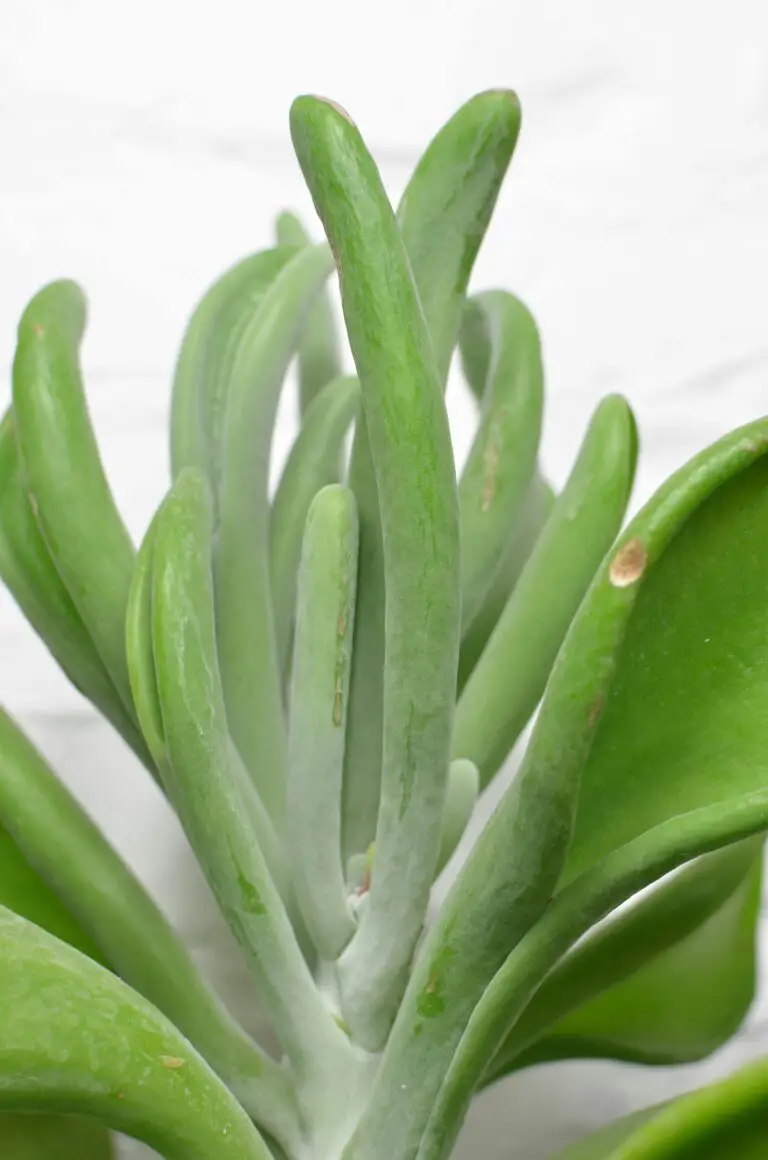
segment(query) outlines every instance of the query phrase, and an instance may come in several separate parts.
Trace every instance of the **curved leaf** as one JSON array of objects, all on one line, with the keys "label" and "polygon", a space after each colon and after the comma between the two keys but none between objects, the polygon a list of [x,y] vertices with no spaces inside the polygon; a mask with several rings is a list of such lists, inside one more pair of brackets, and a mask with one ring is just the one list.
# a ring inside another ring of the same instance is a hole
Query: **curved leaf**
[{"label": "curved leaf", "polygon": [[[0,900],[107,965],[166,1014],[204,1054],[210,1063],[265,1121],[282,1140],[286,1134],[284,1107],[289,1102],[285,1076],[251,1043],[203,981],[179,939],[136,878],[12,720],[0,710],[0,821],[34,871],[25,868],[11,847],[0,841],[0,867],[7,874],[0,882]],[[30,879],[32,874],[41,876],[37,883]]]},{"label": "curved leaf", "polygon": [[386,588],[383,757],[381,793],[371,891],[357,931],[338,963],[343,1011],[355,1036],[371,1050],[382,1045],[400,999],[409,962],[422,925],[437,860],[447,773],[460,630],[459,537],[455,475],[448,422],[430,340],[400,234],[377,170],[353,124],[334,105],[306,96],[293,103],[290,126],[298,159],[337,259],[344,315],[361,385],[362,399],[379,496]]},{"label": "curved leaf", "polygon": [[82,619],[66,587],[60,577],[35,518],[25,487],[14,429],[13,415],[9,410],[0,424],[0,576],[22,612],[71,682],[111,723],[154,776],[156,772],[135,722],[118,693]]},{"label": "curved leaf", "polygon": [[171,466],[174,480],[185,467],[196,467],[208,477],[216,499],[221,456],[220,447],[227,386],[233,357],[242,332],[258,309],[265,292],[286,263],[297,253],[294,246],[276,248],[253,254],[234,265],[208,289],[196,307],[188,324],[177,359],[172,390],[171,417]]},{"label": "curved leaf", "polygon": [[470,301],[483,318],[487,327],[491,355],[480,423],[459,483],[459,501],[462,543],[462,629],[465,634],[478,613],[504,561],[509,544],[509,531],[517,525],[533,476],[541,431],[544,387],[540,342],[535,322],[526,307],[512,295],[502,291],[489,291]]},{"label": "curved leaf", "polygon": [[563,638],[598,567],[619,531],[631,490],[636,456],[636,438],[633,415],[623,398],[614,396],[606,398],[595,411],[575,464],[515,588],[457,705],[452,756],[468,758],[478,764],[483,788],[488,784],[505,760],[533,712],[543,692]]},{"label": "curved leaf", "polygon": [[[341,375],[341,359],[332,303],[327,292],[322,292],[308,313],[300,338],[298,352],[300,413],[303,419],[317,395],[332,381]],[[276,225],[278,245],[303,247],[311,244],[311,240],[298,218],[292,213],[284,212],[279,215]]]},{"label": "curved leaf", "polygon": [[[442,1065],[446,1071],[471,1019],[482,1019],[472,1011],[489,988],[478,1011],[490,1012],[485,1032],[469,1050],[469,1065],[456,1064],[459,1097],[449,1097],[461,1123],[462,1105],[543,975],[587,928],[631,894],[689,858],[762,828],[735,833],[728,827],[743,814],[750,819],[762,769],[753,765],[751,793],[744,778],[742,794],[710,803],[700,812],[708,817],[707,845],[697,845],[696,810],[663,821],[646,836],[653,856],[660,834],[670,861],[624,893],[626,882],[596,877],[601,905],[607,891],[608,905],[592,913],[585,928],[569,916],[555,939],[548,924],[557,922],[560,911],[549,905],[565,866],[577,809],[580,781],[617,668],[617,659],[639,592],[677,534],[721,487],[728,491],[731,480],[749,479],[755,494],[768,495],[759,477],[767,471],[768,419],[739,430],[705,451],[669,480],[626,530],[618,548],[603,562],[559,652],[522,766],[472,851],[418,957],[366,1110],[349,1146],[346,1160],[415,1155],[438,1093]],[[537,963],[531,983],[513,950],[528,931],[533,946],[549,930],[544,969]],[[404,1081],[414,1092],[410,1117],[393,1120],[392,1101]],[[577,901],[592,880],[586,875],[573,883]],[[447,1111],[434,1119],[440,1133],[451,1120]],[[663,772],[663,753],[658,753],[652,768]],[[502,966],[509,955],[512,983]],[[498,985],[488,987],[498,970]]]},{"label": "curved leaf", "polygon": [[768,1060],[762,1059],[748,1065],[725,1080],[685,1095],[661,1107],[636,1114],[558,1154],[553,1160],[694,1160],[763,1160],[768,1144]]},{"label": "curved leaf", "polygon": [[290,704],[289,771],[287,802],[287,843],[291,854],[292,879],[303,918],[322,959],[334,962],[355,932],[341,857],[341,804],[343,756],[357,576],[357,519],[353,493],[340,485],[330,485],[318,492],[308,514],[302,551]]},{"label": "curved leaf", "polygon": [[[470,274],[518,138],[520,107],[513,93],[499,89],[474,96],[445,125],[431,143],[411,177],[398,210],[398,222],[429,330],[439,377],[445,385]],[[349,483],[356,495],[360,527],[358,603],[351,683],[344,788],[344,857],[366,852],[374,838],[379,802],[382,764],[385,579],[379,500],[365,415],[358,420],[350,464]]]},{"label": "curved leaf", "polygon": [[189,1043],[155,1008],[106,970],[18,916],[0,908],[0,1110],[67,1111],[96,1117],[108,1126],[146,1142],[168,1160],[269,1160],[270,1152],[242,1109]]},{"label": "curved leaf", "polygon": [[436,870],[436,875],[444,868],[455,850],[471,818],[479,793],[479,772],[473,763],[464,759],[459,759],[451,762],[442,822],[440,850]]},{"label": "curved leaf", "polygon": [[289,653],[296,598],[296,587],[302,540],[307,516],[312,501],[321,488],[338,480],[341,448],[346,434],[358,410],[360,395],[357,379],[350,376],[336,379],[323,388],[307,408],[300,431],[291,449],[272,503],[269,532],[270,538],[271,581],[278,655],[281,672],[285,671]]},{"label": "curved leaf", "polygon": [[704,1057],[730,1037],[739,1026],[754,996],[756,927],[759,911],[763,843],[754,839],[700,859],[600,927],[573,949],[543,982],[483,1077],[489,1083],[511,1070],[554,1058],[601,1056],[653,1063],[683,1063]]},{"label": "curved leaf", "polygon": [[538,468],[535,472],[521,510],[517,526],[510,530],[509,543],[501,565],[480,608],[462,640],[459,665],[458,691],[460,695],[479,660],[534,548],[548,520],[555,502],[555,495]]},{"label": "curved leaf", "polygon": [[331,270],[332,260],[326,246],[302,249],[284,266],[264,294],[258,309],[246,317],[231,348],[231,361],[222,400],[220,464],[214,464],[214,480],[218,482],[218,517],[214,567],[218,650],[229,726],[232,737],[270,815],[278,823],[283,816],[287,749],[280,668],[277,656],[270,583],[268,470],[273,427],[280,393],[303,317]]},{"label": "curved leaf", "polygon": [[6,1112],[0,1115],[0,1153],[5,1160],[112,1160],[115,1154],[111,1135],[108,1130],[96,1121],[73,1116],[26,1113],[13,1114]]},{"label": "curved leaf", "polygon": [[258,843],[253,787],[232,757],[216,653],[211,556],[213,523],[212,504],[204,476],[191,468],[181,472],[159,513],[154,542],[151,620],[157,683],[167,756],[167,777],[178,814],[227,921],[245,951],[262,990],[275,1029],[300,1078],[317,1078],[317,1069],[333,1070],[334,1062],[345,1058],[349,1045],[316,988]]},{"label": "curved leaf", "polygon": [[134,548],[117,509],[102,466],[85,399],[79,362],[79,348],[85,325],[85,301],[77,285],[64,281],[49,284],[32,299],[21,318],[13,367],[13,407],[17,439],[34,514],[58,571],[127,710],[132,711],[124,644],[124,617],[134,559]]}]

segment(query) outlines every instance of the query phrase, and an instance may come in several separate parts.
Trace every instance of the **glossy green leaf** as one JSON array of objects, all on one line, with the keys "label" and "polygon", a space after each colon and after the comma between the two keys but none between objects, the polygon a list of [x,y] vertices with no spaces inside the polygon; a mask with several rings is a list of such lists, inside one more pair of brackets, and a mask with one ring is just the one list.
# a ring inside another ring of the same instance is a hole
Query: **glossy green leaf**
[{"label": "glossy green leaf", "polygon": [[702,858],[602,925],[572,950],[544,981],[485,1074],[488,1083],[513,1069],[556,1058],[605,1056],[648,1063],[681,1063],[699,1059],[721,1045],[738,1028],[754,996],[756,927],[759,914],[763,843],[755,839]]},{"label": "glossy green leaf", "polygon": [[556,895],[544,913],[514,948],[488,985],[470,1018],[432,1108],[426,1132],[420,1142],[419,1160],[433,1160],[447,1156],[456,1138],[473,1093],[491,1059],[497,1053],[550,970],[581,936],[628,898],[692,858],[765,831],[768,814],[768,791],[763,789],[736,801],[704,807],[661,824],[615,851]]},{"label": "glossy green leaf", "polygon": [[112,1128],[144,1141],[169,1160],[270,1160],[269,1150],[241,1107],[184,1037],[156,1009],[108,971],[13,913],[0,909],[0,1108],[4,1111],[62,1111],[93,1116]]},{"label": "glossy green leaf", "polygon": [[335,379],[322,389],[307,408],[301,428],[288,456],[272,505],[270,520],[271,587],[273,599],[277,650],[281,671],[285,671],[290,645],[296,598],[296,586],[303,533],[308,511],[315,495],[325,486],[338,480],[342,444],[359,407],[360,394],[357,379],[350,376]]},{"label": "glossy green leaf", "polygon": [[576,462],[493,633],[458,702],[454,731],[453,756],[469,758],[478,765],[482,786],[487,785],[504,762],[537,705],[566,632],[599,565],[619,531],[632,486],[636,455],[636,437],[633,415],[624,400],[615,395],[603,401],[594,414]]},{"label": "glossy green leaf", "polygon": [[[308,314],[302,330],[298,351],[300,413],[303,420],[313,401],[326,385],[341,375],[341,358],[333,308],[329,294],[325,291],[320,294]],[[278,216],[276,227],[278,245],[303,247],[311,244],[311,240],[300,221],[293,213],[284,212]]]},{"label": "glossy green leaf", "polygon": [[49,929],[111,968],[167,1015],[243,1098],[266,1117],[271,1130],[285,1138],[281,1112],[288,1098],[285,1080],[276,1067],[249,1041],[203,981],[184,947],[142,886],[29,741],[8,716],[0,711],[0,823],[39,878],[38,888],[12,849],[1,842],[2,868],[8,874],[0,888],[0,901]]},{"label": "glossy green leaf", "polygon": [[458,510],[450,432],[430,339],[399,230],[374,164],[351,120],[330,103],[307,97],[294,101],[290,122],[297,156],[337,259],[344,315],[359,376],[371,454],[376,473],[383,540],[386,595],[383,752],[381,795],[371,889],[357,932],[339,962],[343,1012],[355,1036],[370,1049],[382,1046],[401,995],[409,962],[422,925],[438,855],[457,670],[460,619]]},{"label": "glossy green leaf", "polygon": [[[467,284],[518,137],[520,118],[519,102],[513,93],[499,89],[474,96],[441,129],[421,159],[405,190],[397,217],[430,334],[439,376],[444,386],[458,331]],[[356,639],[351,679],[347,750],[345,767],[343,840],[345,857],[365,852],[374,838],[379,801],[382,764],[385,579],[378,492],[365,417],[359,418],[352,450],[349,483],[356,495],[360,527],[360,553]]]},{"label": "glossy green leaf", "polygon": [[[415,1154],[448,1066],[457,1076],[455,1093],[433,1121],[437,1126],[436,1155],[441,1155],[440,1135],[460,1125],[466,1099],[543,976],[587,929],[627,897],[689,858],[764,828],[760,768],[753,765],[751,786],[743,785],[743,792],[660,821],[637,848],[620,847],[614,864],[603,859],[594,874],[576,880],[562,911],[549,904],[564,868],[576,814],[581,777],[617,670],[617,659],[639,592],[681,530],[691,526],[693,513],[746,479],[759,496],[766,468],[762,457],[768,448],[768,420],[737,431],[705,451],[672,478],[634,520],[611,555],[603,562],[560,650],[523,764],[471,853],[419,955],[375,1083],[372,1099],[351,1142],[347,1159]],[[393,1101],[402,1082],[413,1088],[411,1115],[393,1128]],[[463,1036],[469,1039],[465,1057],[450,1063]],[[537,947],[543,961],[529,960],[527,945]],[[647,857],[652,876],[642,881],[642,860]],[[470,1020],[481,1023],[477,1037],[468,1035]],[[664,754],[656,754],[654,770],[663,768]],[[529,931],[529,940],[518,953],[514,949]],[[738,833],[739,818],[751,825],[759,823]],[[707,822],[701,837],[699,814]],[[624,803],[615,806],[625,816]]]},{"label": "glossy green leaf", "polygon": [[287,843],[291,853],[292,877],[302,915],[321,958],[334,962],[354,933],[341,854],[341,805],[343,757],[356,591],[358,530],[354,496],[348,488],[331,484],[318,493],[308,514],[302,552],[290,703],[289,770],[287,801]]},{"label": "glossy green leaf", "polygon": [[24,483],[14,428],[13,415],[9,410],[0,424],[0,576],[24,615],[74,686],[108,719],[150,771],[155,774],[153,764],[136,724],[117,691],[85,625],[66,587],[60,577],[36,520]]},{"label": "glossy green leaf", "polygon": [[292,246],[267,250],[249,256],[232,267],[207,290],[195,309],[187,327],[178,356],[173,381],[171,413],[171,462],[173,479],[187,466],[196,467],[207,475],[216,499],[221,460],[221,443],[227,391],[232,363],[243,329],[247,327],[258,309],[265,293],[286,263],[296,254],[296,248]]},{"label": "glossy green leaf", "polygon": [[599,727],[583,774],[576,824],[565,878],[569,880],[614,848],[669,817],[706,804],[733,799],[764,784],[768,769],[763,725],[768,683],[768,643],[764,631],[768,543],[760,532],[768,513],[768,423],[763,420],[727,437],[674,476],[634,522],[620,550],[604,568],[591,602],[597,613],[601,589],[625,595],[634,605],[615,660],[615,675],[600,711]]},{"label": "glossy green leaf", "polygon": [[85,325],[85,303],[81,290],[72,282],[50,283],[31,300],[20,321],[13,370],[13,406],[15,430],[32,508],[56,567],[128,712],[132,709],[124,646],[124,617],[135,551],[115,504],[103,470],[84,395],[79,359],[79,348]]},{"label": "glossy green leaf", "polygon": [[508,546],[501,565],[479,610],[462,640],[460,655],[458,691],[460,695],[479,660],[533,550],[550,516],[556,495],[537,469],[532,480],[516,525],[510,529]]},{"label": "glossy green leaf", "polygon": [[115,1154],[111,1133],[96,1121],[74,1116],[27,1113],[13,1114],[8,1112],[0,1114],[0,1154],[4,1160],[112,1160]]},{"label": "glossy green leaf", "polygon": [[751,1063],[725,1080],[685,1095],[661,1107],[635,1114],[558,1154],[552,1160],[763,1160],[768,1146],[768,1061],[762,1059]]},{"label": "glossy green leaf", "polygon": [[479,794],[479,772],[473,763],[464,759],[451,762],[449,773],[442,823],[440,847],[436,872],[439,873],[447,863],[455,850],[469,822]]},{"label": "glossy green leaf", "polygon": [[212,503],[203,475],[189,468],[179,475],[159,514],[154,538],[151,620],[157,683],[166,749],[170,794],[192,845],[228,923],[244,949],[262,991],[274,1027],[301,1078],[310,1081],[320,1069],[328,1069],[349,1050],[347,1041],[318,993],[257,840],[258,822],[254,820],[255,790],[232,756],[216,652],[211,554],[213,526]]},{"label": "glossy green leaf", "polygon": [[481,314],[487,327],[490,358],[480,423],[458,486],[462,543],[462,627],[465,634],[482,607],[509,549],[510,529],[518,526],[535,468],[541,429],[543,401],[543,372],[539,335],[533,318],[522,302],[504,291],[490,291],[472,300],[472,306]]},{"label": "glossy green leaf", "polygon": [[257,310],[249,315],[231,348],[231,363],[225,392],[226,408],[222,417],[221,464],[214,477],[219,481],[215,568],[217,641],[229,728],[232,738],[272,818],[279,824],[283,816],[288,739],[283,711],[282,676],[277,653],[271,594],[268,479],[272,433],[281,388],[304,316],[332,269],[332,257],[325,246],[302,249],[284,266],[264,294]]}]

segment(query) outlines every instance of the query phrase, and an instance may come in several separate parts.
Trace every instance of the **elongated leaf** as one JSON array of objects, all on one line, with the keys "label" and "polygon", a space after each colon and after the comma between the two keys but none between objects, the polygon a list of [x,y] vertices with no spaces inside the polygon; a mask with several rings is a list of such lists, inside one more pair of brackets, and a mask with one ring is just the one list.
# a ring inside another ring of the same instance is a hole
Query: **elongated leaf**
[{"label": "elongated leaf", "polygon": [[290,644],[296,597],[296,586],[304,525],[314,496],[325,486],[338,481],[341,449],[346,434],[359,408],[359,385],[355,377],[341,377],[327,384],[307,408],[301,429],[292,447],[272,503],[270,530],[271,581],[278,655],[281,671],[285,671]]},{"label": "elongated leaf", "polygon": [[111,1135],[108,1130],[97,1122],[79,1117],[60,1115],[43,1115],[32,1113],[12,1114],[7,1112],[0,1115],[0,1153],[5,1160],[113,1160],[114,1150]]},{"label": "elongated leaf", "polygon": [[287,824],[294,887],[303,916],[321,958],[334,962],[354,933],[341,854],[341,805],[343,753],[354,615],[357,566],[357,520],[353,493],[338,485],[330,485],[318,493],[308,514],[302,554],[290,706],[289,770]]},{"label": "elongated leaf", "polygon": [[[341,359],[332,303],[327,292],[322,292],[308,314],[301,334],[298,357],[300,414],[304,418],[317,395],[332,381],[341,375]],[[284,212],[278,216],[276,227],[278,245],[303,247],[311,244],[311,240],[298,218],[292,213]]]},{"label": "elongated leaf", "polygon": [[377,171],[354,125],[336,107],[314,98],[299,98],[292,107],[291,124],[296,153],[338,262],[343,308],[360,382],[371,453],[376,472],[383,537],[386,602],[382,789],[371,890],[359,927],[339,963],[343,1010],[353,1032],[368,1048],[382,1045],[401,996],[408,964],[424,918],[439,847],[458,654],[460,619],[458,511],[450,433],[430,340],[399,231]]},{"label": "elongated leaf", "polygon": [[[465,104],[438,133],[420,161],[406,189],[398,211],[398,220],[431,337],[438,373],[444,386],[470,275],[516,143],[520,120],[519,102],[513,93],[500,90],[478,94]],[[360,525],[360,554],[356,632],[351,681],[344,793],[344,857],[365,852],[373,840],[378,810],[382,766],[385,579],[379,499],[365,416],[360,416],[353,445],[348,482],[356,495]]]},{"label": "elongated leaf", "polygon": [[520,125],[520,105],[514,92],[499,89],[479,93],[463,105],[437,134],[421,158],[407,186],[398,209],[398,222],[410,259],[430,333],[441,380],[445,381],[460,323],[466,288],[517,141]]},{"label": "elongated leaf", "polygon": [[60,577],[35,518],[25,487],[14,429],[13,416],[9,410],[0,424],[0,576],[24,615],[72,683],[114,726],[154,776],[155,770],[135,722],[123,703],[95,647],[88,631],[68,591]]},{"label": "elongated leaf", "polygon": [[732,803],[705,807],[662,824],[615,851],[559,893],[538,923],[532,926],[491,981],[473,1013],[445,1077],[418,1152],[420,1160],[433,1160],[447,1155],[457,1135],[472,1094],[486,1067],[546,976],[564,952],[604,916],[641,889],[697,855],[719,849],[763,831],[768,813],[768,792],[761,790]]},{"label": "elongated leaf", "polygon": [[171,463],[173,479],[186,467],[193,466],[204,472],[208,478],[216,498],[221,455],[220,447],[227,389],[233,356],[243,329],[248,325],[259,306],[265,292],[283,267],[297,252],[294,246],[268,250],[251,255],[233,266],[207,290],[191,317],[178,355],[173,384],[171,415]]},{"label": "elongated leaf", "polygon": [[0,909],[0,1110],[67,1111],[95,1116],[110,1127],[144,1141],[168,1160],[221,1160],[225,1155],[237,1160],[269,1160],[269,1151],[247,1116],[186,1039],[157,1010],[109,972],[20,917]]},{"label": "elongated leaf", "polygon": [[135,552],[113,499],[102,466],[83,391],[78,351],[85,325],[85,301],[76,284],[63,281],[49,284],[32,299],[20,321],[13,370],[13,405],[16,434],[33,511],[59,573],[128,712],[132,709],[125,654],[123,623]]},{"label": "elongated leaf", "polygon": [[532,480],[516,526],[510,529],[508,548],[500,568],[479,610],[462,641],[459,666],[459,695],[463,691],[495,628],[551,513],[555,500],[554,492],[537,469]]},{"label": "elongated leaf", "polygon": [[486,1082],[538,1060],[601,1055],[654,1063],[682,1063],[703,1057],[725,1041],[739,1026],[754,995],[756,926],[759,910],[763,844],[754,840],[704,857],[608,921],[569,953],[544,981],[484,1076]]},{"label": "elongated leaf", "polygon": [[476,765],[463,759],[451,762],[442,823],[440,848],[436,873],[440,872],[449,860],[460,840],[469,822],[479,794],[479,775]]},{"label": "elongated leaf", "polygon": [[285,1079],[278,1069],[249,1041],[202,980],[183,945],[135,877],[11,719],[0,711],[0,822],[39,877],[38,887],[11,848],[0,842],[3,858],[2,901],[109,966],[168,1016],[236,1090],[246,1092],[250,1105],[265,1111],[270,1130],[285,1138],[285,1106],[289,1102]]},{"label": "elongated leaf", "polygon": [[246,953],[263,992],[273,1025],[301,1078],[317,1077],[317,1069],[333,1070],[351,1049],[321,998],[299,948],[284,907],[256,839],[258,829],[253,822],[253,788],[232,757],[216,653],[211,556],[213,522],[211,501],[203,476],[192,468],[181,472],[161,510],[155,532],[151,616],[154,657],[172,797],[189,838],[225,916]]},{"label": "elongated leaf", "polygon": [[518,525],[535,469],[541,427],[543,400],[543,372],[539,337],[534,320],[522,302],[503,291],[491,291],[477,297],[472,304],[483,315],[488,329],[491,356],[480,424],[460,480],[459,495],[462,544],[462,627],[465,634],[482,606],[509,550],[509,530]]},{"label": "elongated leaf", "polygon": [[768,1143],[768,1061],[761,1059],[748,1065],[725,1080],[685,1095],[661,1107],[638,1113],[558,1154],[553,1160],[693,1160],[763,1160]]},{"label": "elongated leaf", "polygon": [[84,931],[58,896],[28,862],[7,830],[0,827],[0,904],[41,927],[95,960],[106,965],[101,951],[92,938]]},{"label": "elongated leaf", "polygon": [[488,784],[503,763],[532,714],[544,690],[553,663],[571,621],[601,561],[619,530],[630,494],[636,457],[636,440],[633,416],[624,400],[615,395],[603,401],[595,413],[570,476],[477,665],[458,701],[452,755],[467,758],[477,763],[483,787]]},{"label": "elongated leaf", "polygon": [[304,315],[329,274],[333,263],[326,246],[301,250],[284,267],[266,291],[258,310],[247,319],[232,349],[231,369],[225,391],[226,411],[222,421],[221,464],[215,476],[220,482],[215,562],[217,640],[229,727],[233,740],[272,818],[279,822],[283,815],[287,753],[287,737],[283,712],[282,681],[275,636],[270,583],[268,470],[273,427],[280,391]]},{"label": "elongated leaf", "polygon": [[[437,1156],[453,1109],[460,1124],[465,1104],[481,1073],[546,972],[586,929],[635,891],[690,858],[762,828],[761,766],[752,765],[752,786],[742,783],[742,793],[702,805],[708,846],[696,828],[697,810],[664,820],[648,834],[652,878],[627,885],[618,869],[599,863],[607,877],[574,881],[576,922],[568,908],[555,937],[549,924],[559,922],[560,911],[549,905],[563,871],[576,814],[580,781],[600,720],[600,714],[617,672],[617,659],[639,591],[677,535],[719,490],[749,479],[753,494],[763,494],[768,421],[764,420],[734,433],[699,455],[669,481],[630,525],[617,549],[604,561],[561,647],[522,767],[474,848],[419,955],[365,1113],[350,1144],[347,1158],[415,1155],[436,1099],[442,1060],[459,1078],[445,1109],[435,1115]],[[546,935],[543,964],[535,961],[531,977],[525,974],[526,953],[512,951],[529,930],[533,946]],[[391,1110],[400,1084],[407,1083],[415,1095],[407,1122],[398,1123]],[[471,1018],[480,1021],[483,1032],[470,1038],[465,1062],[450,1063]],[[754,819],[754,799],[760,824],[735,834],[733,818]],[[656,753],[648,769],[664,770],[664,753]],[[629,877],[638,870],[638,861],[629,862]],[[583,908],[577,886],[589,896]],[[656,848],[662,839],[666,863]],[[509,955],[509,973],[499,970]],[[488,988],[478,1012],[472,1011]],[[498,970],[498,983],[488,987]]]}]

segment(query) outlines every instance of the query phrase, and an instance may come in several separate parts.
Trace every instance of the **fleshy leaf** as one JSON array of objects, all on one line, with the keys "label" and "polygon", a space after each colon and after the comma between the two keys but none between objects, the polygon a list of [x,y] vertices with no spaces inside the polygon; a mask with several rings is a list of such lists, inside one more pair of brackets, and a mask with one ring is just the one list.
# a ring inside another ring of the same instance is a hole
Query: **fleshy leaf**
[{"label": "fleshy leaf", "polygon": [[168,1160],[271,1160],[267,1147],[240,1106],[189,1043],[155,1008],[106,970],[12,912],[0,909],[0,1108],[4,1111],[66,1111],[95,1117],[111,1128],[146,1142]]},{"label": "fleshy leaf", "polygon": [[112,1160],[115,1155],[111,1132],[96,1121],[76,1116],[23,1113],[6,1113],[0,1114],[0,1154],[4,1160]]},{"label": "fleshy leaf", "polygon": [[303,96],[292,104],[291,130],[298,159],[337,260],[344,316],[358,373],[370,450],[376,474],[383,542],[386,597],[382,780],[371,888],[357,931],[339,961],[342,1010],[355,1038],[370,1050],[382,1047],[406,982],[408,966],[423,922],[438,855],[443,804],[447,779],[460,630],[459,533],[455,474],[447,415],[431,342],[400,233],[377,170],[355,126],[335,105]]},{"label": "fleshy leaf", "polygon": [[[341,360],[333,308],[328,291],[322,291],[308,314],[302,330],[298,349],[300,413],[303,420],[316,396],[332,381],[341,375]],[[298,218],[290,212],[284,212],[277,218],[276,229],[278,245],[303,247],[311,244],[311,239]]]}]

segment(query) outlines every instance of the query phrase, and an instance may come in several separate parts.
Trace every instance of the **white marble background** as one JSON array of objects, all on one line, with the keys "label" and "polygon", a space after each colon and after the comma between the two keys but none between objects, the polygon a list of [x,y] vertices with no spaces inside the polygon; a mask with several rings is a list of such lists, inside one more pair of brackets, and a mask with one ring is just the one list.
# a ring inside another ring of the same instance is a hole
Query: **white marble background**
[{"label": "white marble background", "polygon": [[[555,481],[562,480],[592,406],[606,391],[624,391],[637,410],[644,448],[637,500],[696,448],[766,409],[768,259],[768,11],[763,0],[646,0],[643,5],[604,0],[392,0],[379,7],[353,0],[267,4],[257,0],[134,0],[128,5],[89,0],[0,0],[0,390],[6,393],[15,323],[28,296],[46,280],[66,274],[83,282],[93,304],[85,360],[91,403],[109,473],[132,532],[140,536],[168,478],[164,424],[173,359],[187,313],[204,286],[231,261],[270,242],[271,221],[282,206],[309,208],[286,131],[289,100],[300,91],[319,91],[345,103],[369,140],[395,198],[425,141],[461,100],[481,88],[512,85],[523,100],[525,131],[477,274],[476,285],[505,284],[528,299],[544,330],[549,387],[544,459]],[[20,718],[183,929],[202,963],[246,1016],[249,1003],[242,974],[172,819],[131,759],[66,685],[5,594],[0,591],[0,699]],[[594,1123],[698,1079],[700,1072],[652,1073],[600,1064],[543,1069],[496,1090],[478,1104],[465,1134],[465,1153],[501,1160],[534,1160]],[[761,1046],[761,1005],[742,1038],[707,1069],[723,1069]],[[449,396],[459,455],[469,439],[471,410],[456,383]],[[293,410],[289,399],[279,423],[277,459],[292,436]]]}]

